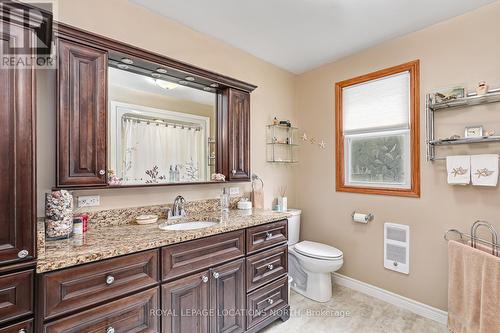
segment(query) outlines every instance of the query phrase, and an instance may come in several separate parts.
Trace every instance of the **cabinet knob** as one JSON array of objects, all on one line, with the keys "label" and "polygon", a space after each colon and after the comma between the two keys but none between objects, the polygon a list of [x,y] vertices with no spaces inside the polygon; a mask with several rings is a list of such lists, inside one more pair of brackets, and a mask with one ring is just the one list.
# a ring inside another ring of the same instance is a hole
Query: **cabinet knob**
[{"label": "cabinet knob", "polygon": [[107,277],[106,275],[106,284],[109,285],[114,284],[112,283],[116,280],[115,279],[112,275],[108,275]]},{"label": "cabinet knob", "polygon": [[231,171],[234,176],[236,174],[236,170],[234,169]]},{"label": "cabinet knob", "polygon": [[270,265],[267,265],[267,267],[269,270],[273,270],[274,266],[272,264],[268,264]]},{"label": "cabinet knob", "polygon": [[103,176],[103,174],[104,176],[106,172],[104,172],[106,171],[101,169],[99,172],[99,175]]},{"label": "cabinet knob", "polygon": [[18,333],[27,333],[26,329],[22,328],[23,329],[18,330]]},{"label": "cabinet knob", "polygon": [[266,232],[266,240],[267,240],[271,239],[273,235],[272,234],[271,232]]},{"label": "cabinet knob", "polygon": [[217,272],[213,272],[213,277],[216,279],[220,278],[219,277],[219,273]]},{"label": "cabinet knob", "polygon": [[29,254],[30,253],[26,250],[22,250],[18,252],[18,257],[21,258],[26,258]]},{"label": "cabinet knob", "polygon": [[106,333],[115,333],[115,329],[111,326],[106,329]]},{"label": "cabinet knob", "polygon": [[271,305],[274,303],[274,300],[270,298],[268,300],[267,298],[267,302],[270,306]]},{"label": "cabinet knob", "polygon": [[203,277],[202,275],[202,281],[203,283],[207,283],[209,279],[208,276],[204,275]]}]

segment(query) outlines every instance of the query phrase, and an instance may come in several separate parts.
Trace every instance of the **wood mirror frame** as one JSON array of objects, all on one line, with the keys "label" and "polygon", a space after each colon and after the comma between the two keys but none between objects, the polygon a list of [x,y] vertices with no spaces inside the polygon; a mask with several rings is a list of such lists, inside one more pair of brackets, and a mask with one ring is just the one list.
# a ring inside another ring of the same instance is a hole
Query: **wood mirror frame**
[{"label": "wood mirror frame", "polygon": [[58,57],[57,78],[57,123],[56,188],[82,189],[109,188],[209,184],[215,182],[159,183],[131,185],[109,186],[107,176],[107,132],[108,92],[107,77],[108,59],[113,58],[125,57],[166,68],[171,75],[182,80],[187,76],[193,76],[200,85],[216,87],[216,127],[216,172],[225,175],[227,181],[250,181],[250,93],[257,87],[251,84],[206,70],[124,43],[75,28],[58,22],[55,26],[55,37]]}]

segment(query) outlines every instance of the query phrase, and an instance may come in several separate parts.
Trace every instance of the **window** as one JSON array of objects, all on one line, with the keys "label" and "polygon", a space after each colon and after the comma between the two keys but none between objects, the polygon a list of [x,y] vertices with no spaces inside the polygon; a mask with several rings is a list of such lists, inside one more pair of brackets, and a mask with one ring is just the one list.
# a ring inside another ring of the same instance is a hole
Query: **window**
[{"label": "window", "polygon": [[341,82],[336,83],[336,191],[418,197],[420,196],[419,145],[419,60]]}]

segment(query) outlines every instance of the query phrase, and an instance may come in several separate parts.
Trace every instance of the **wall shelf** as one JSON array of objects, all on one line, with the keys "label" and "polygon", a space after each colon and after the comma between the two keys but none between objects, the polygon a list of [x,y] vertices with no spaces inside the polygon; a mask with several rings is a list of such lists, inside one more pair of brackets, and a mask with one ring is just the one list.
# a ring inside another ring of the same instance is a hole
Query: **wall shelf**
[{"label": "wall shelf", "polygon": [[453,110],[462,109],[478,105],[482,105],[500,102],[500,89],[496,89],[494,90],[490,90],[487,94],[479,96],[475,93],[469,93],[466,97],[446,102],[435,103],[432,98],[432,94],[428,94],[426,98],[426,113],[427,159],[428,161],[432,161],[445,159],[445,157],[436,157],[435,148],[441,146],[445,146],[487,143],[496,143],[500,142],[500,136],[496,136],[472,138],[462,138],[454,140],[440,139],[435,139],[435,112],[447,110]]},{"label": "wall shelf", "polygon": [[466,96],[468,97],[452,100],[447,102],[435,103],[431,101],[428,105],[428,108],[433,111],[447,110],[485,104],[500,102],[500,89],[492,90],[485,95],[481,95],[479,96],[475,93],[471,93]]},{"label": "wall shelf", "polygon": [[284,164],[297,163],[297,148],[299,148],[298,128],[279,124],[266,125],[266,158],[267,162]]}]

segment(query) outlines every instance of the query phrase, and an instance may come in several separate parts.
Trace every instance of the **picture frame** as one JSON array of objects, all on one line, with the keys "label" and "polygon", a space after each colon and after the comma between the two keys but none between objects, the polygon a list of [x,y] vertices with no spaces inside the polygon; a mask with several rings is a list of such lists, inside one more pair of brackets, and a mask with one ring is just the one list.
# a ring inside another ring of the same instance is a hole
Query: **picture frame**
[{"label": "picture frame", "polygon": [[467,97],[467,90],[465,86],[463,85],[457,85],[449,87],[443,88],[438,89],[433,92],[432,97],[434,103],[443,103],[448,102]]},{"label": "picture frame", "polygon": [[479,138],[483,137],[484,133],[484,127],[480,125],[476,125],[478,126],[469,126],[465,127],[465,135],[464,133],[465,138]]}]

